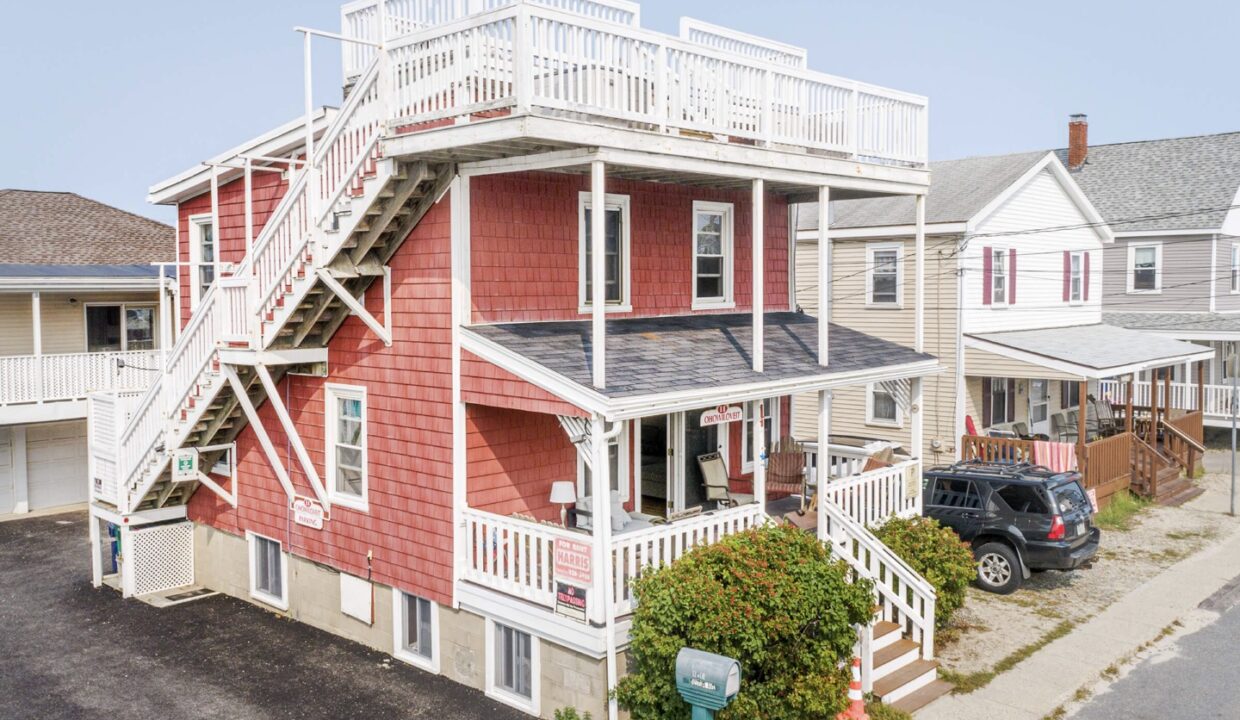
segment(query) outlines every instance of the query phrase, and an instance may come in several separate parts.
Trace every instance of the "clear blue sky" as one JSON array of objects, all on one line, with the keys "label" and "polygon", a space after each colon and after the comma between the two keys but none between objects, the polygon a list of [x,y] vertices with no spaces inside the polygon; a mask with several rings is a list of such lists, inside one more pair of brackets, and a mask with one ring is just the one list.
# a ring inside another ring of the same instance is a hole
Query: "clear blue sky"
[{"label": "clear blue sky", "polygon": [[[1240,3],[1233,0],[1162,2],[1103,0],[1040,0],[1036,2],[833,0],[648,0],[643,3],[643,26],[675,33],[679,16],[686,15],[808,48],[812,69],[928,95],[931,103],[931,153],[935,159],[1063,146],[1069,112],[1089,113],[1093,143],[1240,130],[1240,54],[1235,33],[1240,24]],[[5,68],[6,101],[0,114],[0,187],[67,190],[167,221],[173,212],[144,202],[148,186],[299,114],[303,104],[300,36],[291,31],[294,24],[339,30],[339,3],[322,0],[211,0],[207,2],[39,0],[7,4],[0,26],[0,66]],[[339,47],[334,41],[316,41],[316,101],[339,103]]]}]

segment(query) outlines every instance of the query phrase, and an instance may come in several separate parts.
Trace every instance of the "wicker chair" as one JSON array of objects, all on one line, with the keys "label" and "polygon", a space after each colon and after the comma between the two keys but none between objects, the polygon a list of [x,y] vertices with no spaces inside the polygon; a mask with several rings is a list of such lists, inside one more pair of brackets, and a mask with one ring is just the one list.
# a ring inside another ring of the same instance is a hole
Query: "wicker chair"
[{"label": "wicker chair", "polygon": [[805,471],[806,457],[804,446],[793,438],[786,436],[774,444],[769,453],[766,474],[766,489],[769,498],[776,493],[780,496],[799,495],[801,500],[799,512],[803,513],[807,506],[807,479]]}]

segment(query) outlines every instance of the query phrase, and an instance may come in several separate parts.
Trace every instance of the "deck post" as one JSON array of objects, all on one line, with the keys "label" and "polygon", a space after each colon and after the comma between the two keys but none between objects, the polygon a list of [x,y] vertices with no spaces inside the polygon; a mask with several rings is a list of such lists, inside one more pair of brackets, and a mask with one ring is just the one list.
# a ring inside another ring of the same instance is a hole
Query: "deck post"
[{"label": "deck post", "polygon": [[1078,415],[1078,434],[1077,447],[1078,469],[1084,478],[1087,460],[1086,455],[1086,437],[1088,408],[1087,401],[1087,380],[1083,378],[1078,383],[1079,410]]},{"label": "deck post", "polygon": [[915,199],[915,333],[914,350],[918,352],[924,352],[925,292],[925,195],[917,195]]},{"label": "deck post", "polygon": [[1172,397],[1172,385],[1171,380],[1173,369],[1170,365],[1165,370],[1163,381],[1164,387],[1164,405],[1165,409],[1164,418],[1170,418],[1170,411],[1174,409],[1174,405]]},{"label": "deck post", "polygon": [[591,418],[590,435],[592,456],[591,481],[591,520],[592,536],[591,549],[592,585],[591,589],[592,601],[588,603],[590,621],[598,625],[604,625],[610,609],[609,599],[606,595],[605,580],[609,571],[607,564],[607,550],[610,543],[611,524],[610,507],[610,469],[609,446],[604,419],[599,414]]},{"label": "deck post", "polygon": [[817,281],[818,333],[818,356],[819,366],[828,367],[829,357],[830,289],[832,244],[829,228],[829,216],[830,190],[829,186],[820,186],[819,191],[819,229]]},{"label": "deck post", "polygon": [[751,239],[752,253],[752,347],[752,366],[754,371],[759,373],[764,372],[764,245],[764,179],[754,179],[752,183],[752,199],[751,203],[752,225]]},{"label": "deck post", "polygon": [[924,430],[924,413],[922,412],[924,383],[922,377],[912,377],[910,381],[910,418],[911,422],[909,451],[912,458],[919,459],[923,456]]},{"label": "deck post", "polygon": [[822,494],[826,485],[830,480],[830,419],[832,400],[832,393],[828,390],[819,390],[818,395],[818,447],[815,473],[817,505],[817,533],[820,541],[828,541],[826,508]]},{"label": "deck post", "polygon": [[1197,396],[1196,409],[1202,413],[1204,423],[1204,381],[1205,361],[1198,361],[1197,366]]},{"label": "deck post", "polygon": [[1158,375],[1156,369],[1150,369],[1150,422],[1146,439],[1147,443],[1156,447],[1159,398]]},{"label": "deck post", "polygon": [[602,161],[591,161],[591,275],[592,291],[591,295],[592,343],[592,365],[593,385],[600,389],[605,387],[606,323],[606,222],[605,167]]},{"label": "deck post", "polygon": [[1130,374],[1126,379],[1125,394],[1125,432],[1132,433],[1134,429],[1133,404],[1133,396],[1134,388],[1133,375]]},{"label": "deck post", "polygon": [[[44,396],[44,376],[42,358],[42,334],[41,311],[41,291],[33,291],[31,294],[33,346],[33,353],[35,357],[35,381],[37,402],[42,404]],[[87,351],[91,350],[88,345]]]},{"label": "deck post", "polygon": [[754,500],[765,513],[766,504],[766,485],[765,480],[766,470],[765,421],[765,404],[768,400],[755,400],[750,404],[754,414],[753,418],[751,443],[753,466],[753,482]]}]

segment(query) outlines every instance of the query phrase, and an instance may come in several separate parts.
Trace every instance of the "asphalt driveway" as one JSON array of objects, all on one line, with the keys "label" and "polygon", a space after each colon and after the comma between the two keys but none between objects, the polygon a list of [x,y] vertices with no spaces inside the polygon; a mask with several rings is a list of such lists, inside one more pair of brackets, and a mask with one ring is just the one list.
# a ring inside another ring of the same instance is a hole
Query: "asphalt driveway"
[{"label": "asphalt driveway", "polygon": [[0,718],[151,719],[185,718],[268,719],[414,718],[512,720],[529,717],[491,701],[481,693],[394,661],[387,655],[275,615],[240,600],[219,596],[164,609],[122,599],[117,591],[90,587],[86,513],[74,513],[0,523]]}]

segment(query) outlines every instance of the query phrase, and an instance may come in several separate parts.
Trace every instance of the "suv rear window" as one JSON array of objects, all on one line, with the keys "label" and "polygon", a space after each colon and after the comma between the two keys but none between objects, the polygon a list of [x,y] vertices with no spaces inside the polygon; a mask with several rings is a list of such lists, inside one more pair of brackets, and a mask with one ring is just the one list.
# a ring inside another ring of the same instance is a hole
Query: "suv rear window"
[{"label": "suv rear window", "polygon": [[1050,489],[1062,514],[1069,514],[1083,507],[1088,509],[1089,503],[1078,483],[1074,482],[1068,482]]},{"label": "suv rear window", "polygon": [[1011,485],[994,486],[995,493],[1013,512],[1023,513],[1047,514],[1049,510],[1045,498],[1036,486],[1022,484],[1009,484]]},{"label": "suv rear window", "polygon": [[931,496],[931,504],[937,506],[972,509],[979,509],[981,505],[980,498],[972,483],[968,480],[947,478],[938,478],[935,482],[934,490]]}]

